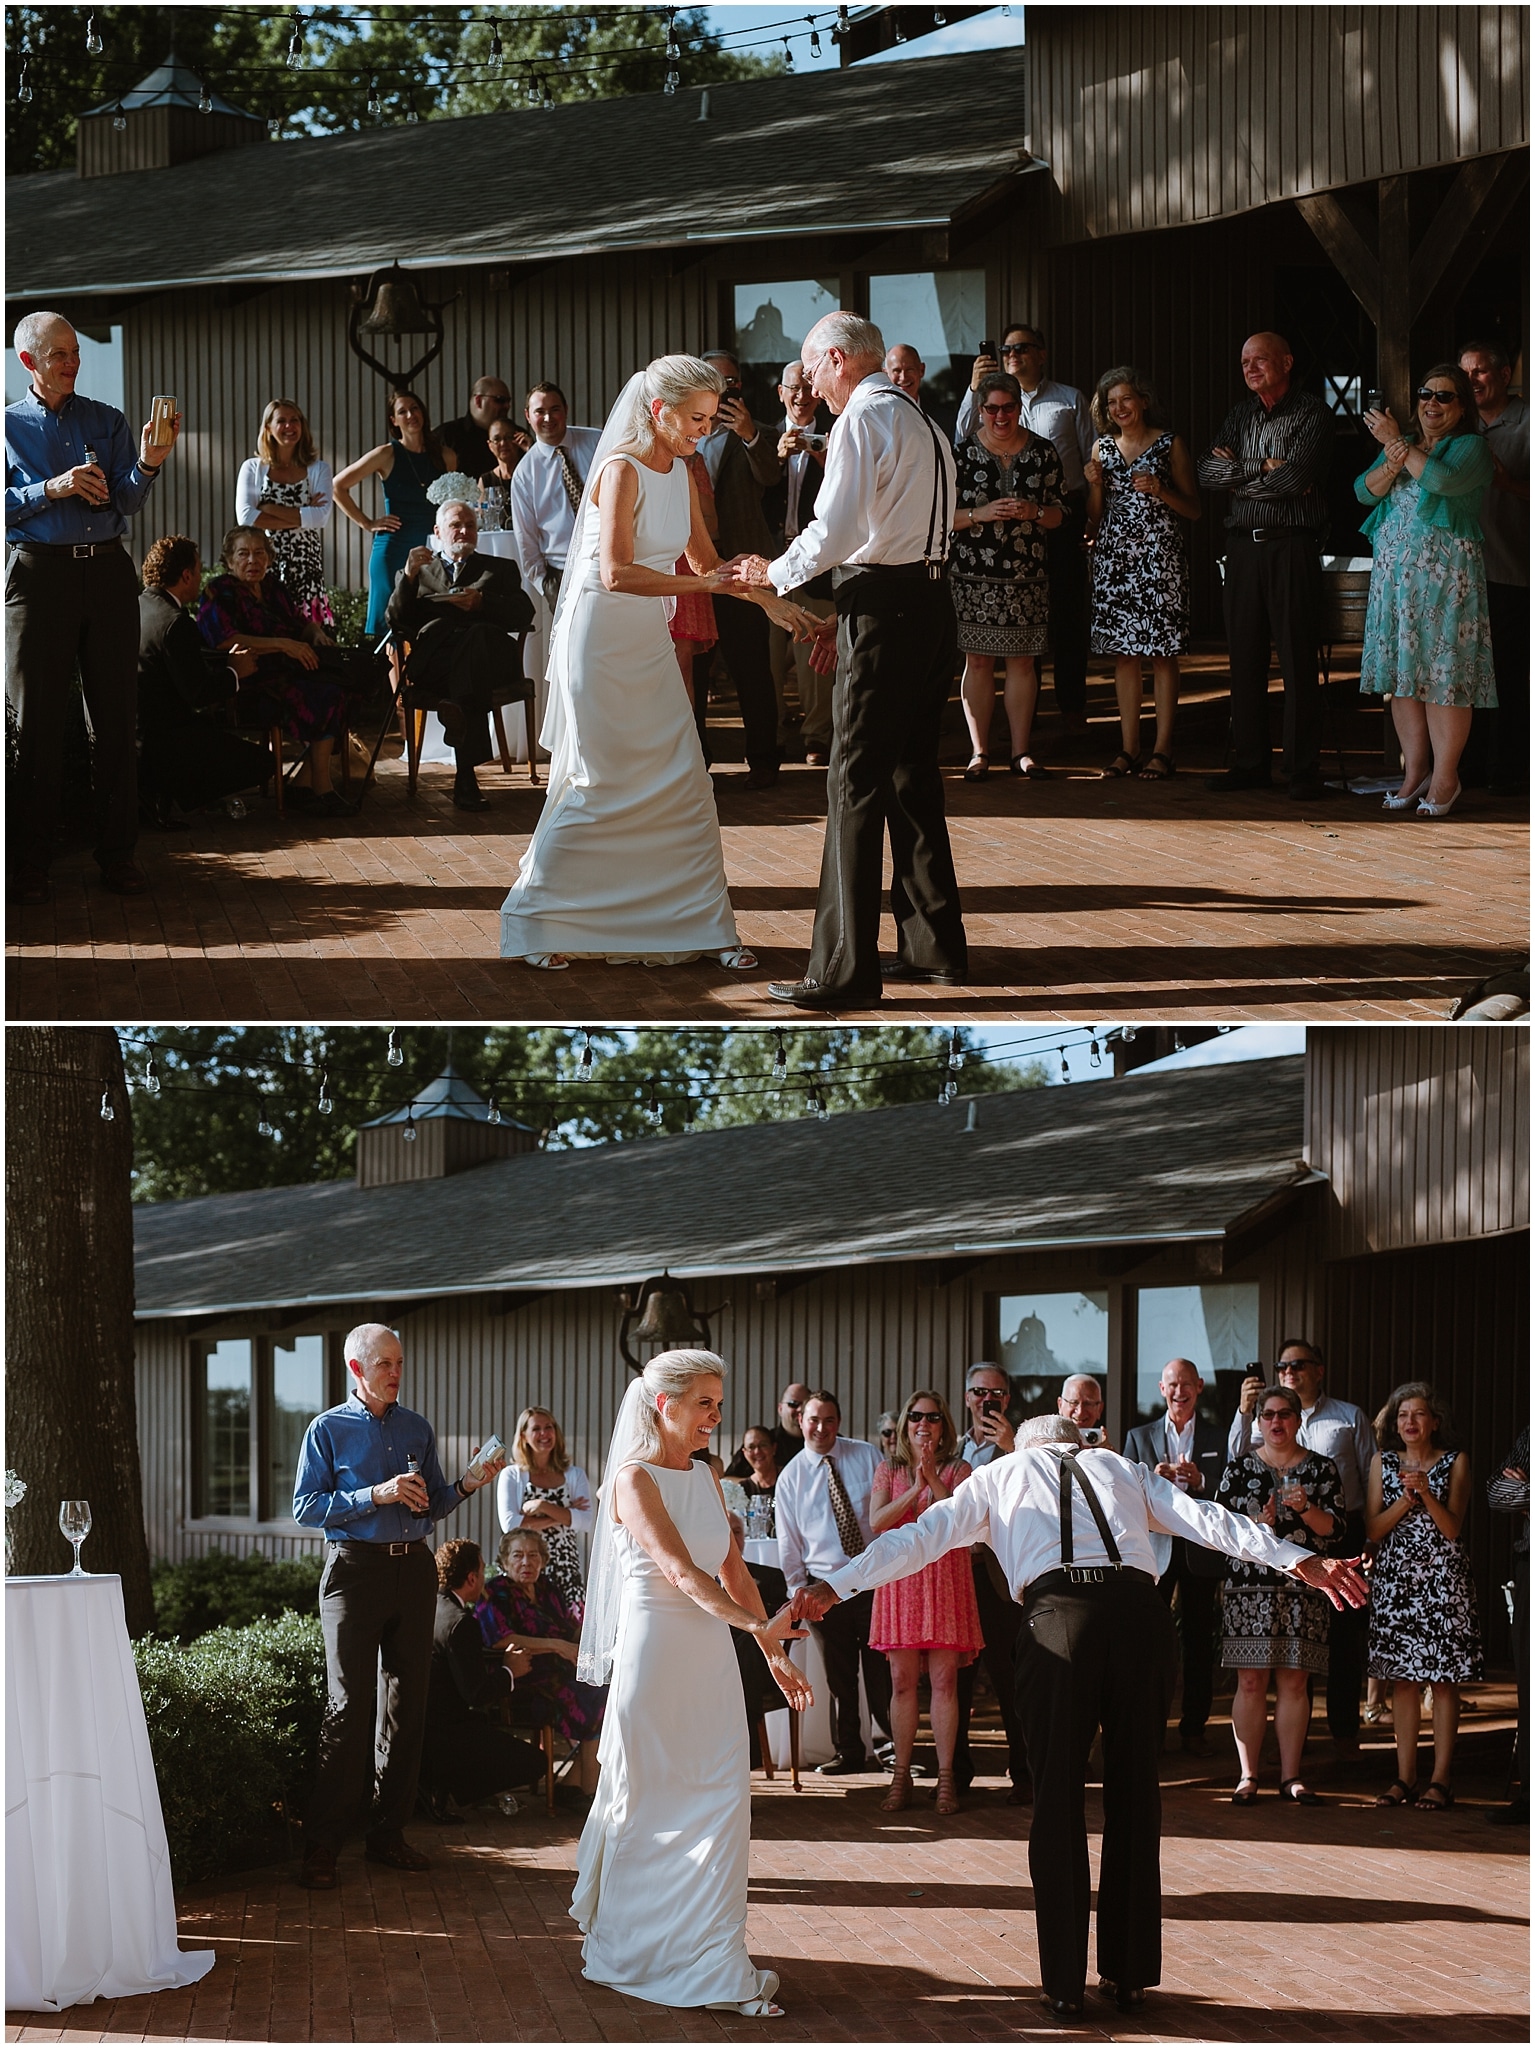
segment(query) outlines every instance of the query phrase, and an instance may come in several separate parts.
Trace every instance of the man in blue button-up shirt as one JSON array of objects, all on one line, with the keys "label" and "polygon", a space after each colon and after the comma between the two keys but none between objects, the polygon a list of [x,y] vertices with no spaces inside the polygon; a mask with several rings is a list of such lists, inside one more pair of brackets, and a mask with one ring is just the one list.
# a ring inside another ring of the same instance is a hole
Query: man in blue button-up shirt
[{"label": "man in blue button-up shirt", "polygon": [[304,1436],[295,1483],[293,1518],[303,1526],[324,1530],[328,1544],[319,1597],[326,1652],[328,1701],[320,1738],[318,1775],[305,1825],[304,1883],[314,1889],[335,1888],[337,1855],[349,1824],[374,1788],[374,1745],[383,1755],[367,1830],[367,1858],[406,1870],[427,1869],[429,1860],[405,1841],[402,1827],[414,1810],[425,1725],[438,1579],[428,1539],[434,1526],[497,1474],[503,1458],[472,1478],[444,1479],[429,1423],[397,1402],[404,1357],[398,1337],[383,1324],[364,1324],[348,1334],[345,1346],[351,1389],[347,1401],[315,1417]]},{"label": "man in blue button-up shirt", "polygon": [[129,518],[140,509],[180,430],[179,416],[165,425],[161,441],[147,423],[135,447],[122,412],[74,392],[81,359],[76,331],[61,315],[42,311],[24,316],[15,330],[15,349],[32,382],[26,397],[6,407],[6,690],[19,725],[19,782],[8,812],[8,884],[12,900],[40,904],[49,894],[47,873],[58,817],[64,750],[76,667],[90,716],[98,860],[105,886],[123,895],[143,894],[146,884],[133,861],[138,821],[136,762],[137,576],[123,542]]}]

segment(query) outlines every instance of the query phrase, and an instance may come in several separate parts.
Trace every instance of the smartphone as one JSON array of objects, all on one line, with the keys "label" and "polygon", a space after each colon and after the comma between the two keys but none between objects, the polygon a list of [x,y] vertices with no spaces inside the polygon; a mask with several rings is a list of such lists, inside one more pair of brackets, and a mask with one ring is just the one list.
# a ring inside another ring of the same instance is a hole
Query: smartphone
[{"label": "smartphone", "polygon": [[178,403],[173,395],[157,394],[152,397],[150,418],[151,424],[151,443],[156,446],[169,446],[173,439],[173,425]]},{"label": "smartphone", "polygon": [[983,340],[980,345],[979,355],[999,361],[996,343],[992,340]]},{"label": "smartphone", "polygon": [[1381,411],[1385,409],[1385,396],[1379,389],[1369,389],[1364,394],[1364,411]]},{"label": "smartphone", "polygon": [[465,1480],[476,1481],[482,1478],[488,1468],[499,1460],[504,1462],[507,1454],[499,1437],[493,1433],[480,1447],[464,1473]]}]

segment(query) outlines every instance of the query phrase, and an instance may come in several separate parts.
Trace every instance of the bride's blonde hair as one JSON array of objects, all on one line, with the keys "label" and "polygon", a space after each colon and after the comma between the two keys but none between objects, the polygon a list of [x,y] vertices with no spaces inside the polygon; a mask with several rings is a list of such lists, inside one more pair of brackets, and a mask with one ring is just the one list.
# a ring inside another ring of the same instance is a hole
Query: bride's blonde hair
[{"label": "bride's blonde hair", "polygon": [[[661,1446],[657,1396],[685,1394],[698,1377],[710,1375],[725,1379],[727,1370],[724,1360],[716,1354],[703,1349],[678,1349],[655,1355],[645,1366],[641,1376],[650,1399],[641,1403],[637,1420],[640,1443],[635,1455],[648,1460]],[[688,362],[690,358],[665,358],[671,362]]]},{"label": "bride's blonde hair", "polygon": [[[652,407],[657,399],[670,408],[682,405],[693,393],[705,391],[718,395],[725,389],[725,379],[711,364],[695,356],[676,354],[661,357],[649,363],[635,387],[630,419],[623,424],[616,451],[632,451],[645,456],[653,449],[657,437]],[[675,1354],[706,1357],[713,1354]]]}]

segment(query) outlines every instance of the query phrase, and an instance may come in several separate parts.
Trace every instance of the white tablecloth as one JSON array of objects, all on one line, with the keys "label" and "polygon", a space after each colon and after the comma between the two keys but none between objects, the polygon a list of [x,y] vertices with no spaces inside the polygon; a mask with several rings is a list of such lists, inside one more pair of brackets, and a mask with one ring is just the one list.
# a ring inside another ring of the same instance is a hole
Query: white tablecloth
[{"label": "white tablecloth", "polygon": [[[812,1628],[803,1638],[787,1645],[791,1659],[808,1676],[814,1693],[813,1705],[800,1718],[800,1766],[806,1771],[831,1760],[836,1751],[832,1736],[831,1701],[819,1639]],[[786,1705],[765,1715],[766,1731],[775,1769],[790,1766],[789,1714]],[[860,1719],[864,1752],[871,1752],[874,1732],[860,1670]]]},{"label": "white tablecloth", "polygon": [[195,1983],[214,1966],[214,1951],[180,1952],[166,1836],[142,1703],[116,1574],[11,1580],[6,1581],[6,2006],[42,2012]]}]

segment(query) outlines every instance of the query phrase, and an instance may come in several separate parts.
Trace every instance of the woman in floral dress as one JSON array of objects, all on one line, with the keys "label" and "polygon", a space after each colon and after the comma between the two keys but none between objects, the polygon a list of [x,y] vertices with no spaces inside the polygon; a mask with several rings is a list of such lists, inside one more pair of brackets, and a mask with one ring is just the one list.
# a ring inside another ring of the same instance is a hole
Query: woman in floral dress
[{"label": "woman in floral dress", "polygon": [[[1287,1574],[1250,1562],[1227,1558],[1222,1593],[1222,1667],[1238,1672],[1231,1718],[1241,1774],[1231,1803],[1247,1806],[1256,1802],[1259,1762],[1267,1721],[1267,1695],[1271,1674],[1276,1698],[1274,1721],[1280,1764],[1280,1798],[1300,1805],[1321,1803],[1300,1779],[1300,1762],[1310,1718],[1309,1679],[1327,1671],[1330,1607],[1324,1597]],[[1345,1528],[1341,1481],[1333,1461],[1298,1444],[1303,1409],[1299,1396],[1287,1387],[1267,1388],[1257,1408],[1262,1443],[1228,1463],[1217,1490],[1217,1505],[1261,1523],[1281,1538],[1324,1555],[1330,1551]]]},{"label": "woman in floral dress", "polygon": [[[1171,749],[1179,686],[1179,658],[1189,640],[1189,572],[1184,526],[1201,515],[1197,483],[1187,445],[1167,427],[1152,388],[1134,367],[1110,369],[1099,382],[1091,411],[1102,435],[1084,472],[1088,488],[1087,531],[1092,543],[1092,652],[1113,655],[1122,745],[1106,774],[1158,780],[1177,772]],[[1142,766],[1140,748],[1143,661],[1151,661],[1156,722],[1155,750]]]},{"label": "woman in floral dress", "polygon": [[275,572],[299,616],[329,630],[335,626],[324,574],[323,532],[329,521],[334,498],[331,466],[318,458],[309,424],[300,407],[289,399],[275,399],[266,406],[257,435],[257,455],[242,464],[237,483],[236,512],[238,523],[263,531],[272,550]]},{"label": "woman in floral dress", "polygon": [[1405,433],[1388,410],[1368,411],[1364,419],[1383,451],[1354,487],[1359,502],[1375,506],[1362,530],[1372,539],[1373,559],[1359,689],[1387,697],[1403,758],[1402,782],[1383,802],[1388,811],[1404,811],[1416,801],[1418,815],[1440,818],[1460,796],[1459,761],[1470,732],[1472,710],[1497,704],[1479,506],[1494,469],[1466,374],[1455,364],[1438,364],[1427,372],[1416,394],[1418,408]]},{"label": "woman in floral dress", "polygon": [[533,1529],[548,1541],[548,1577],[579,1619],[584,1603],[584,1580],[578,1536],[592,1528],[592,1490],[584,1470],[570,1461],[562,1431],[551,1410],[529,1406],[519,1416],[512,1447],[512,1461],[502,1469],[497,1482],[497,1507],[502,1530]]},{"label": "woman in floral dress", "polygon": [[1021,390],[1015,377],[999,371],[983,378],[977,392],[978,427],[957,453],[957,498],[949,573],[965,667],[960,694],[973,750],[964,779],[979,782],[988,776],[997,658],[1005,662],[1004,704],[1008,721],[1011,773],[1038,780],[1047,773],[1032,758],[1030,743],[1038,693],[1037,657],[1048,647],[1049,627],[1046,532],[1060,525],[1065,512],[1060,459],[1049,441],[1021,426]]},{"label": "woman in floral dress", "polygon": [[500,1651],[510,1645],[525,1650],[533,1659],[531,1671],[516,1681],[517,1703],[544,1710],[562,1739],[580,1744],[579,1789],[588,1796],[597,1788],[597,1747],[608,1688],[586,1684],[574,1676],[582,1621],[546,1574],[549,1541],[533,1529],[515,1529],[504,1535],[497,1553],[500,1574],[488,1580],[476,1613],[487,1645]]},{"label": "woman in floral dress", "polygon": [[[953,1765],[958,1726],[956,1680],[959,1666],[974,1661],[983,1643],[968,1549],[960,1548],[910,1576],[875,1589],[869,1646],[887,1654],[892,1670],[891,1730],[896,1750],[892,1784],[881,1810],[901,1811],[911,1803],[911,1765],[918,1714],[917,1685],[925,1661],[931,1688],[930,1716],[938,1762],[935,1811],[942,1816],[959,1812]],[[933,1501],[947,1499],[972,1469],[956,1452],[957,1438],[952,1416],[941,1394],[921,1389],[908,1398],[898,1421],[895,1450],[877,1467],[869,1498],[870,1525],[875,1536],[912,1521]]]},{"label": "woman in floral dress", "polygon": [[[1461,1685],[1482,1677],[1482,1656],[1474,1588],[1462,1533],[1473,1481],[1468,1457],[1448,1445],[1448,1414],[1431,1385],[1418,1381],[1395,1388],[1375,1422],[1381,1448],[1373,1460],[1367,1489],[1366,1534],[1378,1548],[1371,1576],[1368,1674],[1392,1682],[1398,1776],[1376,1804],[1408,1804],[1438,1811],[1454,1803],[1449,1778],[1458,1728]],[[1432,1782],[1421,1795],[1416,1792],[1422,1685],[1432,1686],[1434,1755]]]}]

